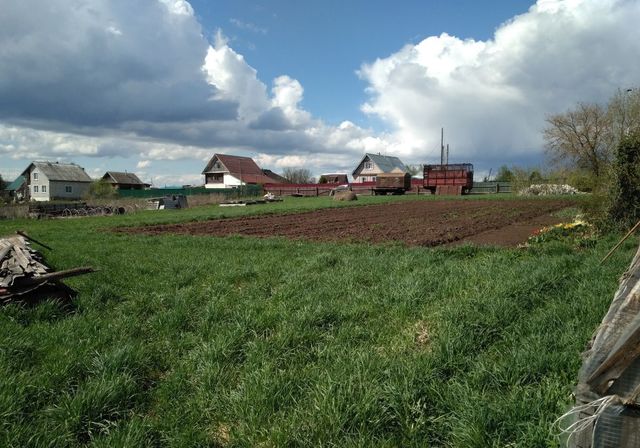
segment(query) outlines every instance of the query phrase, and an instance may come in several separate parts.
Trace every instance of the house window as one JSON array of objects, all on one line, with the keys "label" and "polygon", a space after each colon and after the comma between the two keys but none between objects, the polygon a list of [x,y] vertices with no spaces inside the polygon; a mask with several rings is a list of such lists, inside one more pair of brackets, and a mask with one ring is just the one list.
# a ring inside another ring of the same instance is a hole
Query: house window
[{"label": "house window", "polygon": [[38,180],[38,173],[33,173],[33,180],[36,181]]},{"label": "house window", "polygon": [[65,186],[65,193],[72,193],[72,186],[67,186],[69,185]]},{"label": "house window", "polygon": [[223,183],[224,181],[224,174],[222,173],[215,173],[211,174],[207,174],[206,177],[206,183]]},{"label": "house window", "polygon": [[36,185],[33,186],[33,191],[34,193],[38,193],[39,191],[39,187]]},{"label": "house window", "polygon": [[41,189],[41,191],[42,193],[46,193],[47,191],[47,186],[43,185]]},{"label": "house window", "polygon": [[367,169],[372,169],[373,167],[373,163],[369,161],[368,161],[364,163],[364,168]]}]

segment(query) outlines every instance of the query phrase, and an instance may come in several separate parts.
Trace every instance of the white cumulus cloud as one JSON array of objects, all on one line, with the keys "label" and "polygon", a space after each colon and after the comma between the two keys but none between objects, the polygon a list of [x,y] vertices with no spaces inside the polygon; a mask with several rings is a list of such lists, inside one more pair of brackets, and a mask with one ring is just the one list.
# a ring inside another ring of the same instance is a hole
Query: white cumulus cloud
[{"label": "white cumulus cloud", "polygon": [[441,126],[445,127],[446,138],[452,145],[452,157],[459,161],[480,161],[486,164],[523,160],[542,159],[542,131],[546,114],[562,112],[579,101],[604,101],[619,88],[638,84],[638,62],[640,54],[640,2],[627,0],[541,0],[528,11],[506,22],[497,29],[493,38],[487,41],[465,40],[444,33],[439,36],[431,36],[414,45],[408,45],[392,55],[363,65],[358,73],[368,84],[369,99],[362,107],[363,112],[383,118],[394,131],[393,137],[408,155],[429,155],[432,161],[439,156]]}]

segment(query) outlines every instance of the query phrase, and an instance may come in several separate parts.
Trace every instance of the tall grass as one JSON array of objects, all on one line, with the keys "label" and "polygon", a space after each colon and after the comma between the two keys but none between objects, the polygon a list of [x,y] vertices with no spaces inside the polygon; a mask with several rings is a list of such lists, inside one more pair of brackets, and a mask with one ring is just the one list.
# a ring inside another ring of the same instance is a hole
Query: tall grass
[{"label": "tall grass", "polygon": [[[203,219],[215,212],[212,207],[181,214],[141,214],[134,216],[15,223],[55,248],[46,257],[58,269],[90,263],[101,271],[67,281],[81,293],[70,305],[49,300],[35,305],[11,304],[0,309],[0,446],[376,446],[553,446],[558,443],[549,425],[569,405],[582,351],[607,308],[619,277],[631,257],[635,242],[627,242],[606,265],[598,261],[615,241],[615,235],[603,238],[596,246],[579,252],[561,244],[523,251],[464,246],[453,249],[406,248],[398,245],[361,245],[236,237],[136,236],[100,231],[106,225],[185,219]],[[216,209],[215,213],[259,213],[263,211]],[[312,206],[303,199],[299,209]]]}]

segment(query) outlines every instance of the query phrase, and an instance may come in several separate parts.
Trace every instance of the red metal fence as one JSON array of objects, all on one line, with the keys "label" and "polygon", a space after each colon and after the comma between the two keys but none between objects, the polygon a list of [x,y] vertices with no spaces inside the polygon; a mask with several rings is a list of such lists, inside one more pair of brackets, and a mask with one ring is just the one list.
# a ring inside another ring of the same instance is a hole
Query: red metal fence
[{"label": "red metal fence", "polygon": [[[331,190],[343,184],[288,184],[268,183],[263,185],[264,191],[280,196],[289,196],[293,195],[310,196],[328,196]],[[376,182],[363,182],[361,183],[353,183],[349,184],[353,192],[362,195],[373,195],[373,191],[376,186]],[[412,179],[411,185],[412,187],[408,194],[418,194],[427,192],[423,186],[423,179]]]}]

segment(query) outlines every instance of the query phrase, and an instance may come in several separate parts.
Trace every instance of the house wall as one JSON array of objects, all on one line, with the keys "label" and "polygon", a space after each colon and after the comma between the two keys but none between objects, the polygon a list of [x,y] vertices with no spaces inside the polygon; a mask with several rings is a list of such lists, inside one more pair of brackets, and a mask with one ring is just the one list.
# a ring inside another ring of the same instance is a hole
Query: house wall
[{"label": "house wall", "polygon": [[[49,180],[45,174],[40,170],[36,167],[33,167],[29,173],[29,177],[27,181],[29,185],[29,196],[31,200],[40,201],[50,201],[50,184]],[[43,193],[43,187],[45,191]]]},{"label": "house wall", "polygon": [[[373,162],[369,158],[365,158],[359,166],[356,171],[354,175],[354,183],[368,182],[375,181],[376,176],[383,171]],[[366,168],[367,163],[371,164],[371,168]]]},{"label": "house wall", "polygon": [[[88,193],[90,186],[90,182],[80,182],[58,181],[50,181],[50,195],[52,199],[80,199]],[[66,192],[66,187],[71,187],[71,192]]]},{"label": "house wall", "polygon": [[237,187],[241,185],[241,180],[229,174],[225,173],[224,178],[222,183],[209,183],[205,184],[205,187],[211,189],[220,189]]}]

